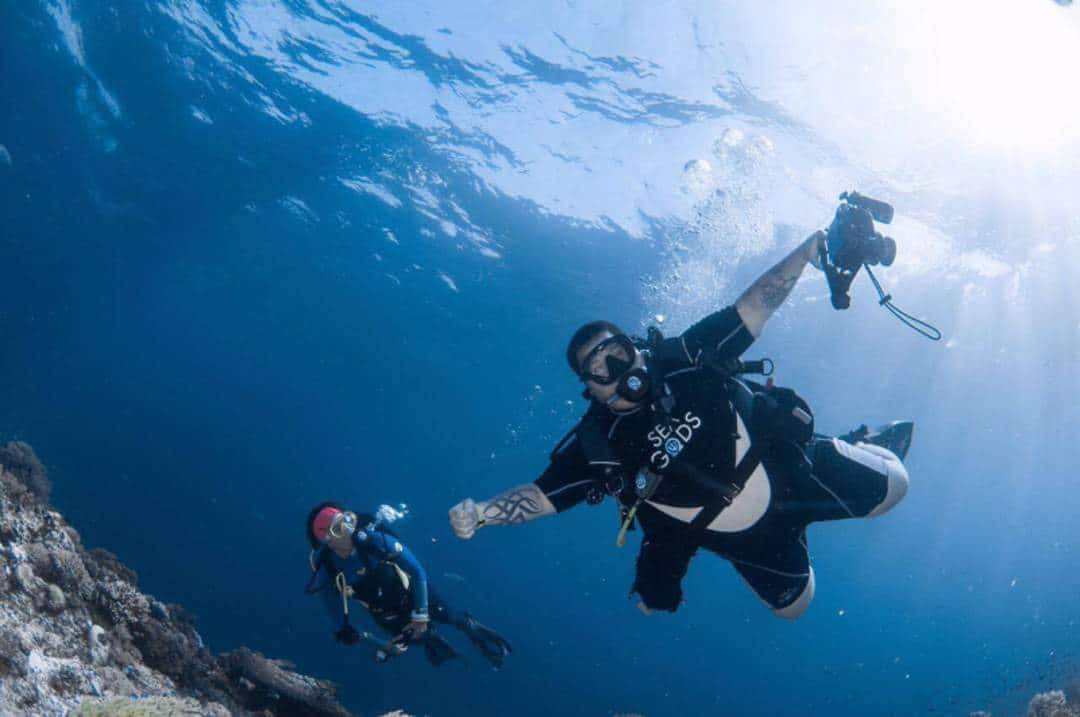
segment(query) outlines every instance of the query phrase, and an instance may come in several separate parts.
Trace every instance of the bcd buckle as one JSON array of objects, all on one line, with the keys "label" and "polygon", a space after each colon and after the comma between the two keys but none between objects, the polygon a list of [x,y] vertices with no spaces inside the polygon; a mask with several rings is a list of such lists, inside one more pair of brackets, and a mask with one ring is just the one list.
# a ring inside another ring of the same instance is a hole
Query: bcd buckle
[{"label": "bcd buckle", "polygon": [[604,498],[609,495],[614,496],[619,494],[624,490],[626,485],[624,477],[620,474],[609,475],[596,479],[593,484],[589,488],[586,495],[586,502],[591,505],[597,505],[603,502]]}]

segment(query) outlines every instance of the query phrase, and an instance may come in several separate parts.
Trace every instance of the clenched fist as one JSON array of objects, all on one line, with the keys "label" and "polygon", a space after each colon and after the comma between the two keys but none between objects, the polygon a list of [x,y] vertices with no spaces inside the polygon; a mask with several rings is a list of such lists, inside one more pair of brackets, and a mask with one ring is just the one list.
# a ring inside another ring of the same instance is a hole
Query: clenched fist
[{"label": "clenched fist", "polygon": [[455,534],[462,539],[468,539],[472,537],[478,528],[482,526],[483,522],[478,505],[473,499],[469,498],[452,507],[449,511],[450,524]]}]

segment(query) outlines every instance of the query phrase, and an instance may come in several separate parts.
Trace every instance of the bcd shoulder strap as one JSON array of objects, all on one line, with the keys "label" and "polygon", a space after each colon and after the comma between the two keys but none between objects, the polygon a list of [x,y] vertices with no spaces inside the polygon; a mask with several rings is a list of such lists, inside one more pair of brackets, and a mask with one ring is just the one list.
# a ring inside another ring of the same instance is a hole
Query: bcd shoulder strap
[{"label": "bcd shoulder strap", "polygon": [[729,394],[734,410],[742,420],[743,427],[752,434],[748,437],[750,444],[745,454],[733,468],[730,480],[725,482],[718,481],[711,476],[697,480],[707,488],[710,500],[690,523],[691,530],[702,534],[712,522],[729,506],[740,493],[751,476],[761,463],[762,455],[759,441],[752,431],[755,394],[747,384],[729,375],[728,382]]}]

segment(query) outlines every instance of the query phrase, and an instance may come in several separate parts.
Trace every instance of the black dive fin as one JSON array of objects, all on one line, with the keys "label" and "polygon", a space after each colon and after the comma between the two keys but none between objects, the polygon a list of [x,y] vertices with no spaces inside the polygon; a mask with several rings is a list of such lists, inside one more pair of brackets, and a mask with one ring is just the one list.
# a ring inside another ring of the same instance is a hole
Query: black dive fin
[{"label": "black dive fin", "polygon": [[838,437],[842,440],[850,443],[863,442],[879,446],[890,450],[902,460],[904,460],[910,448],[913,431],[914,423],[910,421],[895,421],[873,429],[869,429],[864,425],[852,432]]},{"label": "black dive fin", "polygon": [[460,657],[460,655],[448,641],[440,635],[429,629],[423,639],[423,646],[425,654],[428,660],[432,665],[439,666],[450,660]]},{"label": "black dive fin", "polygon": [[501,667],[506,657],[511,654],[512,650],[510,643],[497,633],[478,622],[475,618],[467,613],[462,625],[463,630],[476,647],[480,650],[486,659],[496,667]]}]

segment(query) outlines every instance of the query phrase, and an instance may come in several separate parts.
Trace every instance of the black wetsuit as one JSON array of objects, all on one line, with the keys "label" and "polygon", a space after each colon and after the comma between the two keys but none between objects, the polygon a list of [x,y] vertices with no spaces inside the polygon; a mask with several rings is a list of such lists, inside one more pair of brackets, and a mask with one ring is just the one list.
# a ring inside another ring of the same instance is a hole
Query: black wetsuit
[{"label": "black wetsuit", "polygon": [[[639,502],[633,479],[645,468],[663,477],[654,493],[638,505],[637,518],[644,532],[633,589],[649,608],[675,611],[682,600],[681,581],[696,550],[703,547],[729,560],[761,599],[778,611],[798,600],[813,580],[806,540],[806,528],[811,522],[869,515],[887,499],[889,480],[888,459],[834,439],[814,439],[804,443],[776,439],[756,426],[747,403],[736,398],[730,375],[705,366],[704,355],[716,362],[739,357],[754,341],[734,307],[728,307],[695,324],[655,357],[649,373],[664,380],[670,390],[669,409],[662,414],[645,406],[621,416],[594,402],[578,430],[577,439],[565,444],[536,483],[560,513],[583,501],[602,479],[611,485],[611,469],[625,477],[624,488],[614,492],[625,507]],[[595,434],[597,426],[605,430],[609,455],[591,445],[597,440],[582,433],[587,428]],[[741,397],[754,396],[743,383]],[[609,475],[599,479],[598,470]]]}]

